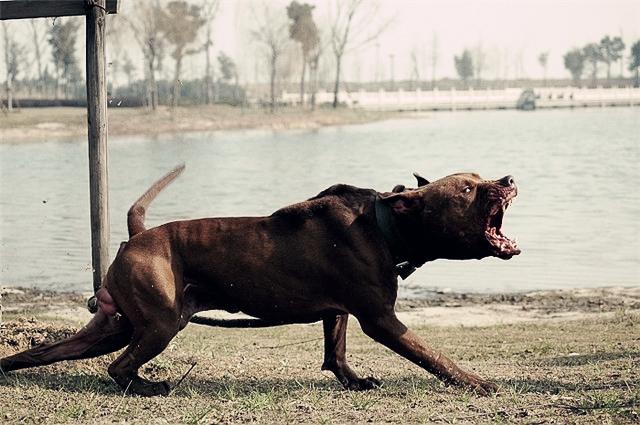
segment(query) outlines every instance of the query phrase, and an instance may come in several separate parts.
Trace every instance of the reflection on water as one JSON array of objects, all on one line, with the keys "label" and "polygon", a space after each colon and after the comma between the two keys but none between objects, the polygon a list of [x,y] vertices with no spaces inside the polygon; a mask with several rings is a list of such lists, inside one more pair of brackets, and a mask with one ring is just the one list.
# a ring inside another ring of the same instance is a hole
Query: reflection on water
[{"label": "reflection on water", "polygon": [[[524,112],[510,111],[435,113],[419,118],[307,131],[241,131],[143,137],[114,137],[110,139],[109,164],[112,253],[126,236],[126,211],[130,205],[152,182],[181,161],[187,164],[186,172],[155,201],[146,220],[152,226],[169,220],[207,216],[265,215],[282,206],[308,198],[338,181],[387,192],[398,183],[413,185],[411,171],[418,171],[430,180],[458,171],[476,171],[488,179],[514,174],[521,193],[504,220],[507,234],[516,236],[524,254],[509,261],[490,259],[458,262],[441,260],[426,265],[401,285],[401,295],[413,295],[422,288],[446,288],[478,292],[638,284],[640,275],[640,196],[636,185],[640,181],[639,160],[640,109],[622,108]],[[0,145],[0,285],[20,285],[62,290],[87,290],[91,289],[87,147],[83,141]]]}]

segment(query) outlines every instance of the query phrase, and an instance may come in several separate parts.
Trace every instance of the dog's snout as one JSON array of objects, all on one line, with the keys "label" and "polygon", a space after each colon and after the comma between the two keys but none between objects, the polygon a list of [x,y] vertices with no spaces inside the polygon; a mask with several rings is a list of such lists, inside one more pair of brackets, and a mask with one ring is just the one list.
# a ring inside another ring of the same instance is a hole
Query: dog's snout
[{"label": "dog's snout", "polygon": [[499,182],[502,186],[509,187],[515,186],[515,180],[513,176],[512,175],[508,175],[499,180]]}]

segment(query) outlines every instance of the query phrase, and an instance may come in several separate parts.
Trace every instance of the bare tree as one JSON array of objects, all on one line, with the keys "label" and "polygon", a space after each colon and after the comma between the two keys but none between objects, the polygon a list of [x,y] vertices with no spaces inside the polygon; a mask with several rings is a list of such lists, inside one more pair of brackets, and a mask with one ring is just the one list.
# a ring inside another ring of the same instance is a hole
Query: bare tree
[{"label": "bare tree", "polygon": [[7,104],[7,109],[10,113],[13,109],[13,83],[19,71],[20,62],[22,62],[23,56],[21,47],[15,40],[7,22],[3,20],[2,25],[4,44],[4,49],[5,69],[6,75],[5,84]]},{"label": "bare tree", "polygon": [[42,20],[38,19],[31,19],[29,20],[34,52],[36,69],[38,82],[38,90],[43,93],[44,89],[44,70],[42,60],[42,51],[41,46],[46,42],[46,31],[42,27]]},{"label": "bare tree", "polygon": [[338,95],[342,61],[345,53],[356,48],[360,48],[378,38],[380,34],[388,28],[393,18],[386,19],[382,22],[378,21],[379,3],[373,0],[336,0],[334,15],[330,17],[331,27],[331,43],[336,65],[333,106],[337,108],[339,102]]},{"label": "bare tree", "polygon": [[547,75],[547,71],[549,52],[547,51],[545,52],[541,52],[538,57],[538,61],[541,66],[543,69],[543,85],[546,86]]},{"label": "bare tree", "polygon": [[524,48],[519,48],[513,58],[514,61],[515,77],[516,80],[527,78],[524,66]]},{"label": "bare tree", "polygon": [[439,56],[438,45],[438,41],[437,34],[434,32],[432,36],[431,51],[431,87],[432,91],[435,87],[437,65]]},{"label": "bare tree", "polygon": [[275,107],[275,85],[277,76],[278,64],[279,59],[284,51],[288,40],[287,33],[287,22],[277,14],[265,3],[263,6],[263,13],[260,17],[254,15],[256,26],[252,33],[253,38],[264,46],[267,55],[270,74],[270,110],[274,113]]},{"label": "bare tree", "polygon": [[220,3],[219,0],[203,0],[201,8],[201,15],[205,22],[206,28],[205,42],[202,48],[205,54],[205,74],[204,78],[205,86],[205,96],[207,105],[213,104],[214,100],[214,82],[214,68],[211,62],[211,48],[213,45],[212,37],[213,27],[213,22],[218,11]]},{"label": "bare tree", "polygon": [[[106,27],[107,49],[107,79],[111,84],[113,91],[118,85],[118,75],[122,67],[126,53],[126,50],[121,47],[124,43],[126,21],[123,17],[123,15],[116,15],[109,16],[109,23]],[[110,48],[111,45],[115,48]]]},{"label": "bare tree", "polygon": [[318,74],[319,62],[321,54],[320,48],[314,52],[314,54],[310,57],[309,64],[309,68],[311,88],[310,104],[311,110],[315,110],[316,104],[316,100],[318,88]]},{"label": "bare tree", "polygon": [[123,64],[122,69],[125,74],[127,78],[127,85],[131,88],[134,78],[134,74],[136,70],[135,66],[129,55],[125,52],[123,56]]},{"label": "bare tree", "polygon": [[128,21],[132,29],[134,35],[143,53],[144,63],[144,71],[146,83],[146,104],[149,109],[155,111],[158,106],[158,91],[156,79],[156,71],[161,68],[165,46],[164,41],[161,36],[160,27],[159,11],[160,7],[158,0],[145,0],[139,2],[136,9],[136,15]]},{"label": "bare tree", "polygon": [[415,90],[420,81],[420,67],[418,55],[418,47],[414,46],[410,52],[411,70],[410,78],[411,86],[411,90]]},{"label": "bare tree", "polygon": [[482,76],[485,69],[486,58],[486,54],[483,47],[480,41],[473,50],[473,57],[472,61],[476,79],[476,87],[480,89],[482,82]]},{"label": "bare tree", "polygon": [[174,108],[178,106],[180,97],[181,87],[180,77],[182,68],[182,62],[185,56],[197,53],[198,49],[190,49],[189,47],[196,39],[198,32],[205,22],[201,15],[201,10],[199,6],[189,4],[185,1],[172,1],[167,4],[166,10],[162,9],[159,11],[160,29],[165,38],[173,47],[171,55],[175,62],[173,83],[172,100],[171,104]]}]

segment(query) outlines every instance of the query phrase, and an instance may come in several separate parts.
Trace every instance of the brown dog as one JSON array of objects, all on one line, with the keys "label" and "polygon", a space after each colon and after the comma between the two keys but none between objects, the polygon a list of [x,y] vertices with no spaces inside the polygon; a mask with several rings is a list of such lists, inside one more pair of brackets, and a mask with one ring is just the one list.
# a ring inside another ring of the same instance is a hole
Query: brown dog
[{"label": "brown dog", "polygon": [[517,193],[513,178],[508,176],[496,181],[483,180],[476,174],[455,174],[431,183],[417,175],[419,188],[408,189],[398,186],[390,194],[344,185],[333,186],[307,201],[284,208],[267,217],[213,218],[171,222],[145,231],[143,220],[146,208],[160,190],[177,177],[184,167],[178,167],[158,182],[131,207],[128,219],[130,239],[118,252],[97,295],[99,309],[93,319],[74,336],[54,344],[45,344],[0,360],[0,369],[7,371],[67,360],[94,357],[128,347],[107,369],[112,378],[131,393],[148,396],[169,393],[167,382],[152,382],[138,376],[139,368],[160,353],[198,311],[218,309],[244,313],[262,319],[262,324],[305,323],[323,321],[325,344],[323,370],[331,370],[345,388],[359,390],[377,387],[380,383],[374,378],[361,378],[348,366],[345,355],[346,330],[349,313],[355,316],[366,334],[450,384],[467,386],[482,394],[496,390],[495,385],[461,369],[445,356],[429,347],[397,319],[394,310],[397,292],[397,277],[438,258],[475,259],[491,256],[507,259],[520,253],[515,243],[503,235],[500,230],[505,210]]}]

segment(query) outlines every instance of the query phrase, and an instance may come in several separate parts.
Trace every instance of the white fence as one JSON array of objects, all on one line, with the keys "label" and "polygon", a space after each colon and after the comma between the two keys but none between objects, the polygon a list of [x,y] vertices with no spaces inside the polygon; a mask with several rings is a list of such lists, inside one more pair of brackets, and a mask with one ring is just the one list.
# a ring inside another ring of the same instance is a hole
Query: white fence
[{"label": "white fence", "polygon": [[[348,107],[375,110],[446,110],[469,109],[514,109],[524,89],[516,88],[507,89],[469,90],[442,90],[424,91],[420,90],[412,91],[400,91],[389,92],[382,90],[375,92],[358,91],[354,92],[340,91],[339,96],[340,102],[345,103]],[[532,88],[536,98],[536,108],[582,107],[587,106],[629,106],[640,105],[640,88],[599,88],[593,89],[585,88],[568,87],[564,88]],[[333,93],[321,91],[316,94],[316,100],[318,104],[329,103],[333,102]],[[283,92],[282,101],[289,104],[299,104],[299,93],[291,93]],[[309,95],[305,95],[306,102],[309,102]]]}]

